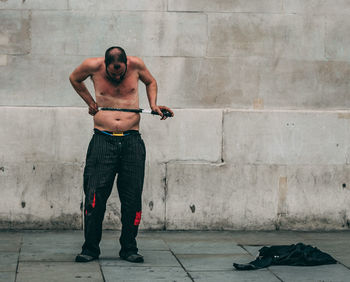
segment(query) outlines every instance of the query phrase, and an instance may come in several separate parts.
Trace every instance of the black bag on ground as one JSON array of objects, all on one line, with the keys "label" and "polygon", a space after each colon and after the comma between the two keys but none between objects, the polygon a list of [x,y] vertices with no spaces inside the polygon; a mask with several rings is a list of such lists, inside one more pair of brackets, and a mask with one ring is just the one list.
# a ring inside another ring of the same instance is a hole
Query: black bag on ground
[{"label": "black bag on ground", "polygon": [[280,265],[303,266],[311,266],[329,264],[334,264],[338,262],[328,254],[321,251],[318,248],[303,244],[304,243],[297,243],[299,244],[264,247],[259,250],[259,256],[253,261],[247,264],[239,264],[233,263],[233,266],[238,270],[251,270],[263,268],[267,267],[271,265]]}]

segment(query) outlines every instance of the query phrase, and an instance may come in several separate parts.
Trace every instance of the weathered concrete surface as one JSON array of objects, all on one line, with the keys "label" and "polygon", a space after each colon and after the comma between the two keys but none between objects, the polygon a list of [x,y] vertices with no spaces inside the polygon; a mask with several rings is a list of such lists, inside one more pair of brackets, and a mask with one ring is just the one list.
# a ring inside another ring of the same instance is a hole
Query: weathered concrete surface
[{"label": "weathered concrete surface", "polygon": [[287,166],[286,178],[280,179],[278,193],[278,217],[277,224],[280,229],[304,229],[303,226],[307,225],[309,229],[329,230],[330,229],[349,229],[350,225],[350,209],[349,205],[350,197],[350,165],[342,166],[340,165],[296,166]]},{"label": "weathered concrete surface", "polygon": [[[312,277],[312,280],[317,281],[344,281],[348,280],[349,274],[349,269],[339,264],[331,265],[317,266],[309,268],[307,267],[295,267],[292,274],[290,270],[290,267],[286,266],[273,266],[269,268],[271,272],[277,276],[283,281],[305,281],[305,277]],[[337,273],[335,278],[334,273]]]},{"label": "weathered concrete surface", "polygon": [[[167,120],[166,122],[160,122],[158,117],[148,116],[146,115],[142,117],[141,132],[147,148],[147,156],[145,178],[143,193],[143,213],[140,228],[153,229],[161,229],[165,228],[166,216],[166,212],[165,208],[166,204],[166,163],[173,160],[203,160],[209,162],[220,162],[221,158],[221,146],[222,141],[220,137],[222,128],[222,111],[218,110],[207,110],[202,112],[194,111],[189,113],[185,110],[175,110],[177,118]],[[111,197],[108,202],[104,225],[104,228],[111,229],[120,228],[120,203],[115,185]],[[215,127],[214,131],[208,131],[206,125],[209,120]],[[185,118],[188,122],[184,123]],[[209,144],[214,147],[208,147]]]},{"label": "weathered concrete surface", "polygon": [[[349,2],[342,0],[267,0],[263,1],[219,0],[155,0],[135,1],[60,0],[52,2],[41,0],[1,0],[0,6],[0,125],[3,133],[0,139],[0,183],[6,197],[0,200],[0,227],[5,228],[82,228],[81,204],[83,200],[82,177],[86,149],[92,133],[92,119],[88,116],[85,104],[69,85],[68,76],[86,57],[103,56],[106,48],[115,45],[124,47],[128,55],[140,56],[157,80],[159,89],[158,103],[175,109],[176,117],[165,122],[158,121],[156,117],[145,116],[140,127],[148,149],[143,203],[144,211],[141,228],[266,229],[349,229],[349,192],[350,138],[349,111],[350,103]],[[120,228],[119,200],[115,190],[108,204],[104,228]],[[144,86],[140,83],[141,108],[149,108]],[[93,93],[92,81],[86,80],[89,90]]]},{"label": "weathered concrete surface", "polygon": [[35,0],[2,0],[0,3],[0,9],[21,9],[25,10],[29,9],[38,10],[103,10],[111,11],[113,10],[120,11],[165,11],[167,6],[167,0],[151,0],[143,1],[131,0],[127,1],[117,0],[107,0],[103,1],[93,0],[82,1],[78,0],[59,0],[55,1]]},{"label": "weathered concrete surface", "polygon": [[199,12],[197,11],[206,12],[248,12],[271,13],[275,13],[282,12],[283,0],[250,1],[234,0],[218,0],[214,1],[208,0],[198,0],[194,1],[188,0],[168,0],[168,11],[178,11]]},{"label": "weathered concrete surface", "polygon": [[[86,108],[9,107],[3,107],[0,116],[0,125],[4,133],[1,138],[0,147],[1,154],[0,159],[0,183],[5,193],[0,206],[1,228],[82,228],[81,206],[83,202],[82,179],[86,150],[92,135],[92,117],[88,115]],[[141,228],[154,229],[163,229],[165,224],[166,163],[172,160],[201,160],[209,162],[221,162],[222,126],[222,110],[190,111],[180,110],[175,112],[178,118],[161,121],[156,117],[144,115],[142,123],[141,132],[147,147],[147,158],[143,199],[143,218]],[[120,228],[120,204],[116,186],[108,203],[104,226],[107,230]],[[216,128],[209,132],[207,126],[209,121]],[[189,122],[182,122],[187,118]],[[212,148],[206,145],[211,144]]]},{"label": "weathered concrete surface", "polygon": [[218,14],[208,14],[208,56],[221,56],[226,57],[249,56],[259,56],[279,58],[290,58],[302,60],[319,60],[324,58],[324,27],[325,25],[323,17],[310,17],[298,15],[262,14],[241,13],[239,14],[222,13]]},{"label": "weathered concrete surface", "polygon": [[80,236],[80,232],[72,231],[68,232],[34,232],[24,233],[22,238],[20,251],[19,260],[25,264],[21,264],[25,266],[27,261],[30,266],[30,263],[34,263],[34,265],[39,266],[41,262],[70,262],[74,261],[75,256],[77,252],[81,251],[82,239]]},{"label": "weathered concrete surface", "polygon": [[268,164],[301,165],[309,164],[316,165],[342,165],[349,164],[349,156],[350,120],[345,118],[349,112],[289,111],[241,111],[226,111],[224,114],[224,158],[225,162],[240,164]]},{"label": "weathered concrete surface", "polygon": [[7,282],[10,281],[15,281],[16,273],[14,272],[0,272],[0,277],[1,281]]},{"label": "weathered concrete surface", "polygon": [[207,164],[185,163],[168,163],[167,168],[166,225],[168,229],[275,229],[278,199],[278,185],[279,177],[285,174],[285,168],[274,166],[258,166],[254,165],[238,166],[224,164],[220,165]]},{"label": "weathered concrete surface", "polygon": [[[178,266],[178,262],[171,252],[169,250],[165,251],[148,250],[144,250],[143,253],[145,259],[145,263],[141,264],[137,264],[137,266],[142,267],[149,267],[153,266],[160,267],[176,267]],[[118,248],[116,248],[116,253],[113,258],[115,259],[104,258],[106,259],[101,258],[101,266],[104,267],[115,267],[113,268],[125,267],[130,266],[130,263],[119,258],[118,257],[117,252]]]},{"label": "weathered concrete surface", "polygon": [[0,54],[8,54],[21,55],[30,53],[31,43],[31,34],[30,30],[31,26],[31,13],[27,11],[6,11],[0,10]]},{"label": "weathered concrete surface", "polygon": [[[229,270],[223,271],[215,270],[217,271],[209,270],[207,271],[201,271],[193,272],[191,271],[189,272],[194,281],[212,282],[219,281],[257,281],[276,282],[281,281],[276,277],[272,276],[270,272],[266,270],[252,271],[242,272]],[[215,261],[215,258],[212,259]]]},{"label": "weathered concrete surface", "polygon": [[96,10],[100,10],[115,11],[113,10],[122,11],[165,11],[167,6],[167,0],[142,0],[144,1],[133,0],[126,1],[120,0],[104,0],[106,1],[92,0],[83,1],[77,0],[68,0],[69,8],[75,10],[89,10],[87,9]]},{"label": "weathered concrete surface", "polygon": [[325,14],[348,14],[350,11],[350,3],[346,0],[311,0],[307,1],[299,0],[284,0],[284,8],[285,12],[290,13],[306,14],[306,13],[311,15],[320,14],[324,15]]},{"label": "weathered concrete surface", "polygon": [[[36,11],[32,12],[31,32],[32,36],[32,54],[38,54],[96,56],[103,55],[105,50],[112,45],[123,45],[127,53],[140,56],[204,56],[205,52],[207,36],[206,31],[203,27],[207,24],[205,15],[199,14],[195,15],[183,13],[172,13],[150,12],[146,13],[128,12],[102,11],[89,10],[85,11]],[[43,33],[47,36],[48,40],[42,41]]]},{"label": "weathered concrete surface", "polygon": [[163,282],[170,281],[178,281],[189,282],[193,281],[188,276],[186,272],[180,267],[159,267],[157,266],[137,268],[133,267],[119,267],[107,266],[103,268],[103,272],[105,281],[114,281],[118,277],[124,277],[123,281],[159,281]]},{"label": "weathered concrete surface", "polygon": [[7,64],[7,55],[0,55],[0,66],[6,66]]},{"label": "weathered concrete surface", "polygon": [[[170,251],[169,247],[165,241],[158,236],[157,232],[151,231],[146,231],[146,233],[141,230],[137,237],[137,245],[139,249],[145,251],[145,250],[150,251]],[[101,251],[101,258],[107,259],[110,258],[115,258],[118,254],[120,248],[119,241],[120,231],[103,231],[103,238],[100,245]]]},{"label": "weathered concrete surface", "polygon": [[178,110],[174,109],[176,117],[167,120],[164,122],[160,122],[158,117],[147,115],[144,116],[141,126],[141,131],[149,150],[148,157],[152,160],[160,162],[167,162],[175,160],[191,160],[211,162],[221,162],[222,148],[222,110],[198,110],[194,109]]},{"label": "weathered concrete surface", "polygon": [[[4,106],[84,106],[82,99],[75,93],[68,80],[69,74],[73,71],[75,67],[82,63],[83,58],[78,56],[65,57],[63,56],[38,56],[27,55],[23,56],[7,56],[6,65],[0,67],[1,74],[0,79],[0,84],[7,86],[0,89],[0,104]],[[92,91],[91,82],[87,81],[88,88]]]},{"label": "weathered concrete surface", "polygon": [[[141,228],[152,229],[312,229],[345,229],[349,227],[349,160],[349,125],[348,112],[334,112],[246,111],[196,110],[176,110],[176,117],[163,122],[156,117],[144,115],[141,125],[141,132],[147,146],[147,163],[143,199],[143,217]],[[82,228],[81,206],[83,202],[82,178],[86,149],[92,134],[92,119],[83,108],[3,107],[0,123],[4,133],[0,142],[1,156],[0,181],[5,193],[1,205],[1,228]],[[104,228],[111,229],[120,228],[120,205],[116,187],[108,203]]]},{"label": "weathered concrete surface", "polygon": [[[296,60],[282,59],[278,60],[258,57],[240,58],[165,58],[145,57],[143,59],[151,72],[157,79],[159,87],[159,104],[171,105],[172,108],[181,108],[185,109],[198,108],[271,109],[318,109],[349,109],[350,101],[348,92],[349,86],[350,64],[346,62],[334,61],[305,62]],[[44,55],[32,55],[18,56],[4,55],[0,61],[0,84],[7,86],[0,89],[0,105],[12,106],[85,106],[83,101],[74,91],[68,82],[68,76],[85,58],[84,56]],[[144,86],[141,82],[139,86],[141,107],[149,108]],[[87,79],[86,83],[92,94],[93,90],[91,81]],[[98,56],[103,55],[102,50]]]},{"label": "weathered concrete surface", "polygon": [[346,36],[344,36],[348,31],[350,27],[350,23],[347,21],[349,12],[347,15],[334,15],[326,17],[326,27],[325,46],[325,50],[327,58],[331,60],[345,61],[349,62],[350,58],[350,39]]},{"label": "weathered concrete surface", "polygon": [[[1,244],[2,240],[9,241],[15,239],[19,241],[21,247],[10,253],[2,254],[0,258],[0,281],[23,281],[27,282],[42,281],[58,281],[62,282],[81,281],[166,281],[260,281],[280,281],[291,282],[296,280],[301,281],[348,281],[350,257],[348,250],[350,246],[350,232],[331,232],[327,233],[305,232],[226,232],[140,232],[138,239],[140,253],[144,255],[145,260],[144,264],[134,264],[123,261],[118,257],[119,245],[116,239],[121,233],[104,231],[102,238],[100,259],[88,264],[74,263],[74,257],[79,252],[83,239],[83,231],[70,231],[68,232],[0,232]],[[338,259],[339,264],[310,267],[275,266],[255,271],[237,271],[233,269],[232,262],[239,262],[246,263],[254,260],[255,252],[264,246],[272,245],[293,244],[300,242],[314,246]]]},{"label": "weathered concrete surface", "polygon": [[333,109],[331,110],[343,109],[347,110],[350,106],[348,88],[349,90],[349,81],[345,78],[350,74],[349,62],[326,61],[306,62],[295,60],[278,60],[267,62],[268,67],[262,70],[260,74],[259,95],[263,102],[264,108],[275,109],[307,109],[324,110]]},{"label": "weathered concrete surface", "polygon": [[[262,65],[259,60],[226,58],[145,58],[145,62],[149,67],[153,74],[158,80],[160,94],[159,99],[161,103],[171,105],[180,108],[206,108],[229,107],[252,107],[254,99],[259,96],[258,90],[260,65]],[[141,96],[146,97],[144,91],[142,91]],[[140,90],[144,90],[141,86]]]},{"label": "weathered concrete surface", "polygon": [[[88,138],[84,138],[90,131],[86,130],[91,121],[78,118],[77,111],[71,110],[69,115],[63,109],[37,108],[3,108],[1,112],[1,119],[0,124],[3,131],[0,148],[1,153],[0,164],[1,162],[0,180],[4,195],[1,199],[1,228],[82,228],[82,217],[80,207],[82,200],[82,176],[84,156],[83,152],[87,145]],[[79,142],[73,142],[72,136],[81,136]],[[76,133],[78,127],[81,130]],[[65,148],[70,148],[68,152]]]},{"label": "weathered concrete surface", "polygon": [[241,248],[240,246],[234,245],[229,241],[224,242],[222,241],[214,241],[208,244],[208,240],[203,240],[203,238],[200,238],[196,241],[186,238],[188,239],[176,240],[172,241],[171,239],[167,240],[167,244],[174,254],[187,254],[185,255],[206,254],[213,255],[218,253],[223,254],[228,254],[245,255],[246,251]]},{"label": "weathered concrete surface", "polygon": [[82,214],[80,209],[80,205],[82,201],[81,182],[82,168],[80,164],[62,164],[50,162],[20,162],[16,163],[2,162],[0,174],[0,184],[3,196],[0,201],[1,205],[0,212],[0,229],[22,228],[55,229],[80,229],[82,226]]},{"label": "weathered concrete surface", "polygon": [[[0,125],[4,133],[0,144],[1,156],[1,161],[6,162],[40,162],[81,163],[85,160],[86,149],[93,133],[93,121],[91,116],[87,114],[87,108],[9,107],[2,107]],[[151,161],[163,163],[173,160],[198,160],[210,162],[220,162],[222,150],[222,110],[175,110],[176,118],[160,121],[158,117],[147,115],[142,116],[141,128],[140,130],[147,146],[147,158]],[[213,128],[208,127],[209,122]]]},{"label": "weathered concrete surface", "polygon": [[289,229],[304,230],[306,225],[308,229],[347,229],[349,225],[349,205],[350,191],[348,187],[350,171],[350,166],[287,166],[265,165],[232,165],[226,164],[220,165],[180,163],[168,163],[167,168],[167,192],[166,211],[167,229]]},{"label": "weathered concrete surface", "polygon": [[44,281],[42,280],[49,281],[57,282],[64,281],[86,281],[103,282],[99,265],[95,262],[88,264],[74,264],[70,262],[61,262],[22,262],[17,277],[16,281]]},{"label": "weathered concrete surface", "polygon": [[1,252],[0,263],[0,272],[7,271],[15,272],[16,270],[18,258],[18,253],[16,252]]},{"label": "weathered concrete surface", "polygon": [[[317,109],[348,109],[350,105],[348,90],[350,86],[348,78],[350,74],[350,66],[349,62],[325,61],[309,61],[285,59],[280,58],[276,59],[259,57],[204,58],[144,58],[152,73],[157,78],[159,86],[159,99],[161,103],[180,108],[214,108],[253,109],[257,108],[274,109]],[[140,87],[140,93],[143,98],[143,105],[147,105],[144,87]],[[260,101],[260,105],[256,105],[256,101]]]},{"label": "weathered concrete surface", "polygon": [[44,1],[46,0],[1,0],[0,3],[0,9],[21,9],[25,10],[29,9],[42,10],[58,10],[67,9],[69,0]]},{"label": "weathered concrete surface", "polygon": [[3,131],[2,140],[0,146],[2,162],[14,162],[16,163],[27,162],[35,164],[35,162],[43,163],[58,162],[57,164],[74,163],[82,164],[85,158],[86,149],[93,132],[93,124],[91,116],[87,115],[87,108],[74,108],[14,107],[2,107],[1,114],[0,125]]}]

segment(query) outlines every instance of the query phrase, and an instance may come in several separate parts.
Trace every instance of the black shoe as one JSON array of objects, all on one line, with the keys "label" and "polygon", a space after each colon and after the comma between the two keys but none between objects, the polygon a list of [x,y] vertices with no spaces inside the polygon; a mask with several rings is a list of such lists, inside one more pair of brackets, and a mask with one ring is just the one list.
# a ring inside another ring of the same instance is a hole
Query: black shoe
[{"label": "black shoe", "polygon": [[88,262],[92,261],[96,259],[98,259],[98,257],[96,257],[84,254],[78,254],[75,259],[75,262]]},{"label": "black shoe", "polygon": [[120,256],[121,259],[131,262],[136,263],[143,263],[144,261],[144,260],[143,256],[137,253],[121,253]]}]

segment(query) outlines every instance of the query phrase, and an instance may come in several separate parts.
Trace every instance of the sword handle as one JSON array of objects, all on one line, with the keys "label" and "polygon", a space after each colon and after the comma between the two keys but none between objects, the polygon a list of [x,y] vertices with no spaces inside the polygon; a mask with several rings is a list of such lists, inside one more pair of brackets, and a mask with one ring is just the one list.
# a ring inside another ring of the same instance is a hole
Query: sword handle
[{"label": "sword handle", "polygon": [[[162,112],[164,116],[168,117],[172,117],[172,114],[168,111],[164,109],[162,109],[161,112]],[[159,113],[155,111],[151,111],[151,114],[155,115],[159,115]]]}]

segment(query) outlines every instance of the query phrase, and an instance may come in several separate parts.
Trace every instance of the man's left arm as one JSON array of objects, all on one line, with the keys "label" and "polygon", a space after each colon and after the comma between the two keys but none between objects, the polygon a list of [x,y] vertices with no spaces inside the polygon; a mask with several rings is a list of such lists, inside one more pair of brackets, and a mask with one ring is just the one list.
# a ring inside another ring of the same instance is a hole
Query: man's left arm
[{"label": "man's left arm", "polygon": [[161,110],[166,110],[170,112],[173,117],[174,115],[173,111],[169,108],[165,106],[158,106],[157,103],[157,90],[158,90],[156,81],[147,68],[144,63],[141,59],[137,58],[137,62],[139,73],[139,77],[141,81],[145,84],[149,104],[152,110],[157,112],[161,117],[161,121],[167,118],[162,112]]}]

